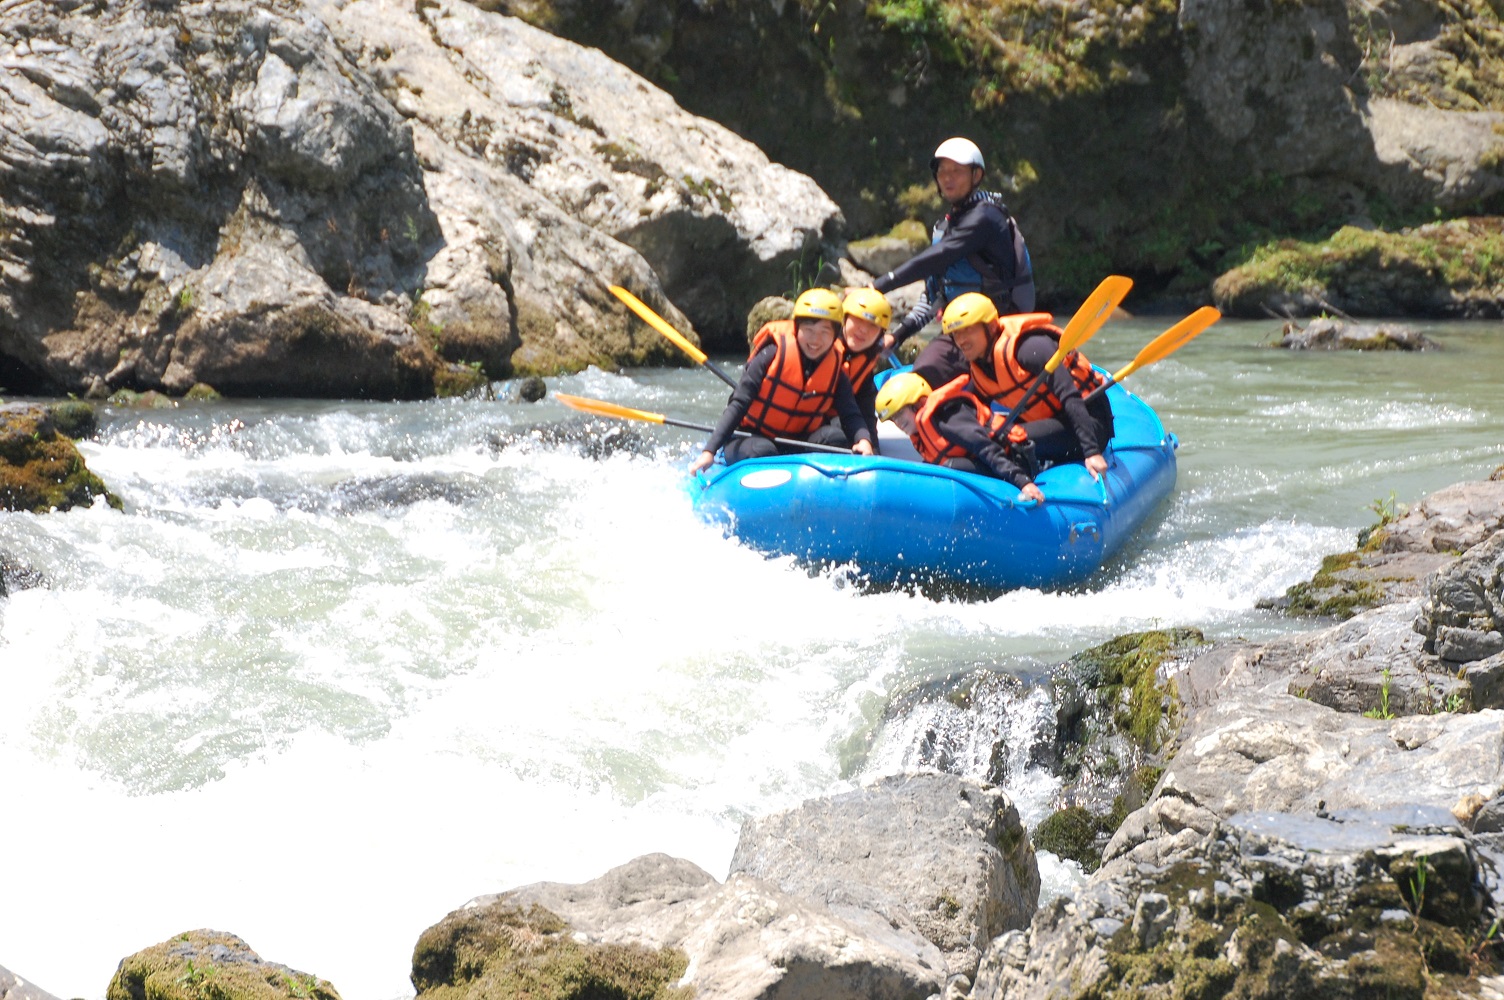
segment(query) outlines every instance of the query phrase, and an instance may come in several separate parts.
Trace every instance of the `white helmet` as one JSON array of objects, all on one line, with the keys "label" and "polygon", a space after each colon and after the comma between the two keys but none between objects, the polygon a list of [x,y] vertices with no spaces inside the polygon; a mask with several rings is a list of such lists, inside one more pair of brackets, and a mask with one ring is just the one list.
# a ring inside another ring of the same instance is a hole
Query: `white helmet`
[{"label": "white helmet", "polygon": [[953,137],[942,142],[936,150],[930,162],[932,175],[937,172],[940,159],[948,159],[961,164],[986,170],[982,153],[978,146],[971,140],[959,137]]}]

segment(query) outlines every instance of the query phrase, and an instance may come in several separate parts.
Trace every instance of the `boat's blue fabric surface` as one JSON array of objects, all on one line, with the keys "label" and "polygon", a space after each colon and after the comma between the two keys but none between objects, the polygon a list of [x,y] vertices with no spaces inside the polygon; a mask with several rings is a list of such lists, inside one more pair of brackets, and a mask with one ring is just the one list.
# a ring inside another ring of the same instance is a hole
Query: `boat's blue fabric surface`
[{"label": "boat's blue fabric surface", "polygon": [[1041,505],[1023,501],[1015,487],[994,479],[891,458],[807,453],[715,466],[689,484],[696,512],[758,550],[818,562],[849,563],[874,582],[939,581],[987,589],[1064,586],[1086,578],[1124,544],[1174,489],[1176,443],[1150,407],[1118,385],[1109,389],[1116,431],[1108,450],[1109,472],[1098,482],[1078,463],[1045,470],[1036,480],[1047,501]]}]

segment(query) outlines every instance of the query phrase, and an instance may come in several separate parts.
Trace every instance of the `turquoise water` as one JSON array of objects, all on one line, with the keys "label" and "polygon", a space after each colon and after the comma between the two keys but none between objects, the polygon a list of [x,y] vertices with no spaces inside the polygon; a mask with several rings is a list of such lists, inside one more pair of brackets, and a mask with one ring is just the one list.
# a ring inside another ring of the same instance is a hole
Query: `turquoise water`
[{"label": "turquoise water", "polygon": [[[679,478],[702,436],[669,428],[586,419],[549,399],[529,406],[509,398],[400,404],[231,402],[166,411],[103,410],[100,438],[82,446],[90,465],[127,502],[124,514],[102,507],[46,516],[0,514],[0,548],[44,573],[50,585],[0,599],[0,779],[13,807],[5,853],[29,862],[9,875],[0,925],[0,962],[57,995],[100,998],[119,958],[191,927],[238,933],[265,957],[330,979],[347,1000],[409,997],[408,964],[418,933],[473,896],[536,880],[582,881],[649,850],[685,856],[722,878],[742,820],[904,766],[907,737],[878,725],[891,694],[919,681],[981,667],[1033,676],[1080,649],[1129,630],[1177,624],[1256,639],[1311,626],[1257,610],[1254,602],[1308,576],[1325,553],[1348,547],[1378,506],[1486,475],[1504,460],[1504,342],[1498,323],[1424,325],[1446,348],[1433,354],[1294,354],[1268,348],[1278,324],[1227,321],[1129,381],[1180,439],[1178,490],[1137,542],[1086,586],[1066,593],[1017,592],[974,604],[859,591],[844,580],[755,555],[693,520]],[[713,423],[727,392],[707,371],[674,369],[550,378],[549,388]],[[1115,370],[1172,320],[1112,322],[1087,348],[1092,360]],[[1012,791],[1031,823],[1048,811],[1053,781],[1018,767]],[[1052,863],[1046,890],[1061,891],[1075,873]]]}]

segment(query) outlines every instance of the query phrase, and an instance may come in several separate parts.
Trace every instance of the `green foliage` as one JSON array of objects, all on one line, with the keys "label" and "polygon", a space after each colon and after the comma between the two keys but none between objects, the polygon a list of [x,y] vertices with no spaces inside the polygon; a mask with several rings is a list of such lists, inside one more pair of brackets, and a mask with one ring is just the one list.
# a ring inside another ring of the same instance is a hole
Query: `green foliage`
[{"label": "green foliage", "polygon": [[[1390,704],[1391,676],[1390,668],[1384,667],[1381,674],[1380,702],[1378,706],[1364,711],[1363,716],[1371,719],[1390,720],[1395,717]],[[1425,882],[1422,877],[1422,887]]]}]

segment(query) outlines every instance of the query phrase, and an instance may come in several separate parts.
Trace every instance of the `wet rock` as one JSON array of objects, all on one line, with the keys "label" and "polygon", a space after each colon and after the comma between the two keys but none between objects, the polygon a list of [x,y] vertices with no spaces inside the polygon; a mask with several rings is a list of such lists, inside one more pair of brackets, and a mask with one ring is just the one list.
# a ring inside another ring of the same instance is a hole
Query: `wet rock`
[{"label": "wet rock", "polygon": [[745,822],[729,871],[762,879],[797,897],[818,902],[851,919],[856,910],[879,914],[888,924],[917,932],[942,950],[952,974],[972,975],[984,942],[1008,929],[1026,925],[1037,905],[1040,884],[1036,859],[1013,803],[1002,790],[946,774],[912,774],[887,777],[856,791],[807,802],[797,809]]},{"label": "wet rock", "polygon": [[47,586],[47,581],[43,574],[32,567],[0,551],[0,596],[28,589]]},{"label": "wet rock", "polygon": [[54,425],[59,432],[75,440],[79,440],[93,437],[98,431],[98,419],[94,407],[88,403],[79,401],[69,401],[47,405],[47,411]]},{"label": "wet rock", "polygon": [[340,1000],[334,986],[316,976],[263,960],[245,941],[231,934],[212,930],[191,930],[122,960],[106,991],[106,1000],[139,1000],[147,995],[165,1000],[195,1000],[206,995],[247,1000]]},{"label": "wet rock", "polygon": [[533,376],[520,380],[517,386],[516,394],[522,401],[530,403],[539,401],[547,395],[547,386],[542,378]]},{"label": "wet rock", "polygon": [[1286,323],[1278,347],[1294,350],[1389,350],[1414,351],[1439,349],[1437,343],[1419,332],[1408,327],[1388,324],[1369,324],[1350,322],[1329,318],[1313,320],[1302,327],[1292,323]]},{"label": "wet rock", "polygon": [[91,505],[95,497],[104,497],[111,506],[120,509],[123,505],[86,466],[83,458],[71,440],[59,432],[46,408],[33,406],[0,406],[0,508],[40,513]]},{"label": "wet rock", "polygon": [[573,447],[583,457],[598,460],[620,453],[646,456],[654,453],[654,444],[638,430],[620,421],[603,418],[522,426],[492,433],[489,438],[490,446],[498,451],[512,449]]},{"label": "wet rock", "polygon": [[[415,950],[414,981],[420,998],[464,968],[470,969],[462,995],[478,998],[516,994],[484,990],[501,979],[492,972],[508,960],[492,941],[501,936],[533,942],[544,955],[565,937],[589,957],[627,949],[635,966],[656,952],[663,962],[688,958],[673,981],[697,995],[740,1000],[777,996],[800,1000],[906,1000],[938,993],[945,982],[944,962],[934,945],[904,928],[889,926],[880,916],[851,909],[841,913],[744,874],[733,874],[722,884],[692,863],[660,854],[637,858],[590,882],[577,885],[541,883],[473,900],[423,936]],[[537,920],[557,919],[530,935],[471,932],[463,928],[515,921],[518,909]],[[554,963],[566,969],[592,963],[571,961]]]},{"label": "wet rock", "polygon": [[16,975],[3,967],[0,967],[0,1000],[57,1000],[59,999]]}]

